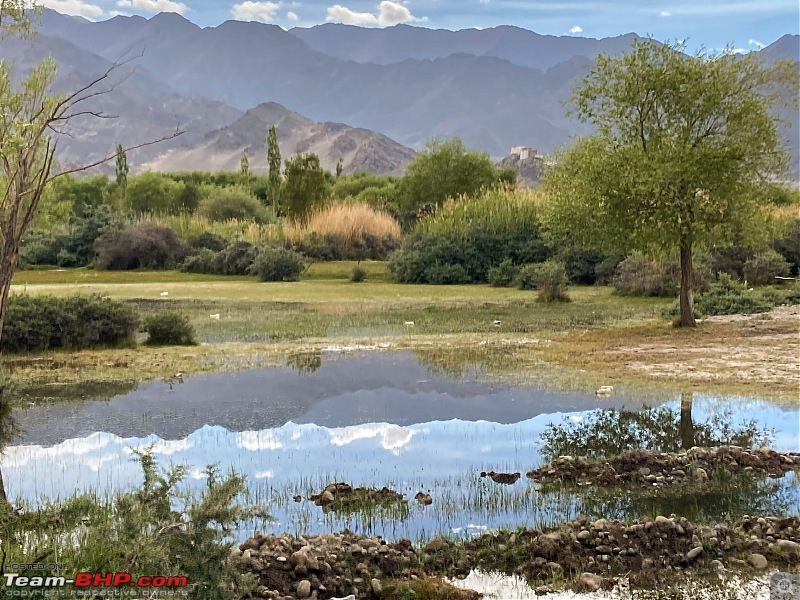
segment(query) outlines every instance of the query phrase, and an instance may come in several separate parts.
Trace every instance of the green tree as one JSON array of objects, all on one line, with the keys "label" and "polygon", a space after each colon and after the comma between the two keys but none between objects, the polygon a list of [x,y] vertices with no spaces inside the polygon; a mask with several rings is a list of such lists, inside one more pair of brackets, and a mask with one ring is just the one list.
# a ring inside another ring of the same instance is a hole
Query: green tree
[{"label": "green tree", "polygon": [[483,188],[489,187],[498,181],[498,173],[488,154],[467,150],[460,139],[457,137],[447,141],[431,140],[423,151],[418,154],[410,164],[400,184],[400,209],[408,211],[413,211],[426,204],[442,205],[447,198],[454,198],[460,195],[473,195]]},{"label": "green tree", "polygon": [[[752,54],[741,58],[730,53],[710,54],[702,50],[693,55],[684,54],[682,45],[664,45],[649,39],[636,42],[631,51],[618,57],[601,56],[575,92],[571,101],[579,119],[594,126],[598,133],[583,139],[560,156],[543,183],[549,198],[544,213],[551,232],[610,250],[662,251],[679,248],[681,264],[680,325],[694,326],[694,295],[693,250],[726,239],[743,224],[755,224],[763,212],[758,207],[766,202],[765,181],[784,172],[789,161],[771,108],[782,102],[781,93],[789,85],[795,98],[798,79],[797,65],[787,61],[767,66]],[[757,231],[757,225],[744,228]]]},{"label": "green tree", "polygon": [[340,157],[336,165],[336,180],[337,180],[341,177],[343,170],[343,159]]},{"label": "green tree", "polygon": [[321,204],[328,195],[328,187],[324,170],[321,168],[319,158],[316,154],[310,153],[306,154],[299,154],[285,161],[285,182],[282,194],[282,199],[287,211],[288,215],[303,220],[307,217],[313,208]]},{"label": "green tree", "polygon": [[280,200],[281,178],[281,157],[275,124],[269,128],[267,140],[267,149],[269,190],[268,194],[269,202],[273,207],[273,211],[277,210]]},{"label": "green tree", "polygon": [[124,191],[127,185],[127,178],[129,173],[129,169],[126,152],[121,144],[117,146],[116,153],[116,182],[119,188]]},{"label": "green tree", "polygon": [[245,184],[249,181],[250,173],[249,165],[249,161],[246,155],[247,154],[243,154],[240,160],[240,175],[242,180]]},{"label": "green tree", "polygon": [[173,180],[158,173],[146,172],[132,178],[128,184],[126,194],[130,210],[137,212],[149,212],[162,214],[176,212],[181,207],[182,195],[185,189],[185,184]]}]

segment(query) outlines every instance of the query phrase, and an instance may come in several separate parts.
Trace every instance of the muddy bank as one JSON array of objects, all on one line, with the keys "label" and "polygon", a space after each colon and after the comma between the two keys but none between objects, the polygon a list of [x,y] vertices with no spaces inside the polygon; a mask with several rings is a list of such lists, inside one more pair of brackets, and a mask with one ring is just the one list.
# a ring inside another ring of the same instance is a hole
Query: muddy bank
[{"label": "muddy bank", "polygon": [[462,543],[439,538],[417,548],[406,538],[392,544],[378,537],[368,537],[347,532],[301,537],[256,534],[233,551],[230,558],[242,571],[257,574],[260,584],[259,597],[285,600],[311,598],[323,600],[334,597],[379,598],[398,581],[440,576],[465,577],[474,569],[520,575],[542,593],[564,587],[585,591],[612,588],[617,577],[628,577],[632,586],[647,588],[676,581],[691,573],[701,575],[721,569],[757,574],[771,568],[787,571],[800,567],[800,518],[745,517],[732,526],[697,526],[675,515],[627,522],[580,518],[553,530],[524,529],[513,532],[492,532]]},{"label": "muddy bank", "polygon": [[[309,500],[318,506],[322,507],[325,512],[331,511],[338,512],[355,512],[370,506],[383,507],[406,504],[407,502],[403,495],[386,487],[379,489],[360,487],[355,488],[346,483],[340,482],[327,485],[321,492],[310,496]],[[298,495],[294,501],[302,500]]]},{"label": "muddy bank", "polygon": [[649,486],[694,483],[702,484],[716,471],[721,470],[734,475],[744,473],[780,477],[791,471],[800,471],[800,453],[788,452],[778,452],[766,447],[750,450],[734,446],[722,446],[714,448],[695,448],[679,453],[665,453],[642,449],[630,450],[604,460],[591,460],[584,457],[562,456],[550,463],[526,473],[528,478],[542,484],[572,483],[583,485],[611,486],[625,484]]}]

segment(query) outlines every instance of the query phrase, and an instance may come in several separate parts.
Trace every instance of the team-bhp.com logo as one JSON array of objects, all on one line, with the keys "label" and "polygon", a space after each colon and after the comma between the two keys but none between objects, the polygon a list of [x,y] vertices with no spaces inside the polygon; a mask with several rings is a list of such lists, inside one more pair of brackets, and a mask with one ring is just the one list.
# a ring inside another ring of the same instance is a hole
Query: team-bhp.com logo
[{"label": "team-bhp.com logo", "polygon": [[134,579],[131,574],[126,572],[98,573],[81,572],[76,574],[74,578],[68,579],[62,576],[24,576],[18,573],[3,573],[6,587],[15,587],[19,588],[30,587],[61,587],[72,585],[77,588],[120,587],[124,586],[146,588],[182,588],[188,586],[187,578],[182,576],[142,576]]}]

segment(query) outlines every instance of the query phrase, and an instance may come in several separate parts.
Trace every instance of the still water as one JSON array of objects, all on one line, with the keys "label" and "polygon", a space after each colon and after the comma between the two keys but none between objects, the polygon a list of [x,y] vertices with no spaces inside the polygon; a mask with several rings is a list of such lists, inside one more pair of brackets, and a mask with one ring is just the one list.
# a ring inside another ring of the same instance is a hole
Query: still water
[{"label": "still water", "polygon": [[[180,464],[189,466],[188,487],[203,485],[205,466],[213,463],[246,475],[251,496],[248,501],[266,506],[275,520],[270,523],[250,523],[241,535],[256,527],[264,531],[303,533],[338,530],[344,528],[392,537],[426,538],[436,534],[467,535],[497,527],[544,526],[590,511],[597,503],[571,493],[541,493],[523,475],[543,462],[541,435],[550,423],[580,422],[598,408],[642,409],[642,400],[487,383],[476,373],[456,377],[433,374],[409,352],[378,352],[353,355],[332,354],[310,369],[275,368],[194,376],[179,382],[151,382],[109,400],[30,407],[15,414],[22,431],[1,460],[8,496],[30,501],[65,496],[91,489],[109,492],[137,487],[141,481],[141,469],[132,459],[131,449],[151,447],[161,465]],[[699,424],[719,414],[734,424],[747,418],[772,431],[772,448],[800,451],[800,410],[753,399],[694,396],[692,419]],[[335,480],[359,486],[391,487],[409,498],[407,507],[349,515],[326,514],[309,501],[294,502],[293,495],[309,496]],[[799,512],[798,481],[790,477],[751,490],[734,508],[741,511]],[[603,516],[635,516],[655,509],[634,503],[602,503]],[[477,475],[484,470],[524,473],[515,486],[501,486]],[[419,507],[412,498],[419,490],[432,494],[433,505]],[[664,404],[678,411],[678,397]],[[717,511],[732,511],[730,501]]]}]

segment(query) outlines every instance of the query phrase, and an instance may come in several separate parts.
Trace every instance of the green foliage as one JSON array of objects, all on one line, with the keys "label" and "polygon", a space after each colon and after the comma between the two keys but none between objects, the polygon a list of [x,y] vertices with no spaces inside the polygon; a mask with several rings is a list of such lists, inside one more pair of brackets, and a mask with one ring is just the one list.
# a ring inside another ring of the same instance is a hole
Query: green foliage
[{"label": "green foliage", "polygon": [[124,190],[126,189],[129,170],[126,153],[121,143],[116,149],[115,177],[117,186]]},{"label": "green foliage", "polygon": [[138,317],[130,305],[96,295],[88,296],[79,295],[58,297],[42,295],[31,296],[24,294],[16,294],[9,297],[0,345],[3,352],[34,352],[62,348],[77,350],[95,347],[118,347],[133,344],[138,326]]},{"label": "green foliage", "polygon": [[185,272],[225,275],[245,275],[249,273],[259,249],[254,245],[244,241],[238,241],[216,252],[208,248],[204,248],[186,258],[180,269]]},{"label": "green foliage", "polygon": [[245,183],[247,183],[250,177],[249,159],[247,158],[246,154],[243,154],[240,160],[240,174],[241,180]]},{"label": "green foliage", "polygon": [[634,252],[619,264],[611,282],[617,293],[627,296],[649,296],[674,297],[678,292],[680,279],[673,270],[667,269],[665,261],[657,261],[639,252]]},{"label": "green foliage", "polygon": [[[404,239],[399,253],[392,258],[389,267],[396,281],[407,283],[433,283],[432,276],[439,280],[446,279],[460,283],[487,281],[489,269],[509,258],[514,265],[543,261],[548,258],[549,252],[541,235],[537,213],[536,196],[531,193],[494,188],[475,198],[464,198],[447,204],[440,210],[421,219],[410,234]],[[460,265],[461,269],[442,270],[446,265]]]},{"label": "green foliage", "polygon": [[743,264],[743,275],[746,281],[752,285],[767,285],[777,283],[776,277],[788,277],[790,273],[790,265],[783,257],[783,256],[774,250],[771,249],[757,254]]},{"label": "green foliage", "polygon": [[228,244],[222,237],[210,232],[205,232],[190,242],[190,243],[193,248],[202,249],[207,249],[218,252],[226,248]]},{"label": "green foliage", "polygon": [[147,172],[128,179],[125,195],[128,205],[133,212],[142,213],[168,214],[177,212],[180,206],[185,184],[161,174],[151,172]]},{"label": "green foliage", "polygon": [[474,195],[484,188],[488,188],[498,183],[498,173],[488,154],[467,150],[460,139],[457,137],[447,141],[431,140],[409,165],[400,183],[399,208],[403,211],[414,211],[419,207],[426,204],[442,206],[447,199]]},{"label": "green foliage", "polygon": [[735,279],[743,278],[743,272],[744,264],[754,256],[754,252],[747,248],[737,245],[714,248],[711,252],[711,269],[714,274],[724,273]]},{"label": "green foliage", "polygon": [[328,196],[328,183],[323,170],[320,165],[319,157],[312,153],[307,154],[298,154],[285,162],[285,182],[281,194],[282,205],[285,209],[288,216],[304,221],[313,209],[321,205]]},{"label": "green foliage", "polygon": [[63,267],[78,267],[90,265],[95,259],[94,243],[102,235],[117,231],[122,227],[120,219],[113,216],[109,207],[101,204],[85,210],[82,215],[73,214],[66,229],[58,234],[32,231],[27,235],[20,249],[20,262],[23,266],[30,265],[51,265]]},{"label": "green foliage", "polygon": [[[770,200],[761,182],[784,173],[789,161],[772,108],[785,102],[781,95],[781,85],[795,89],[800,76],[793,61],[777,62],[769,66],[753,54],[739,58],[706,54],[686,55],[682,46],[670,46],[648,39],[636,42],[628,53],[618,56],[599,56],[588,76],[576,90],[572,102],[579,119],[593,126],[597,132],[561,155],[545,177],[544,186],[549,198],[544,218],[556,239],[571,237],[584,246],[594,245],[610,250],[668,251],[681,248],[690,259],[692,249],[726,241],[739,229],[757,235],[766,212],[758,209]],[[690,311],[683,313],[682,325],[691,325]],[[683,291],[684,302],[690,304],[689,289]]]},{"label": "green foliage", "polygon": [[250,273],[255,274],[262,282],[289,281],[297,281],[304,268],[303,257],[299,253],[280,247],[268,247],[260,250],[256,256],[250,269]]},{"label": "green foliage", "polygon": [[148,334],[147,345],[154,346],[163,346],[170,345],[177,346],[198,345],[195,336],[195,331],[187,315],[173,312],[161,312],[146,318],[145,327]]},{"label": "green foliage", "polygon": [[590,285],[596,283],[597,277],[597,267],[607,258],[600,252],[590,248],[584,248],[574,244],[568,244],[558,249],[557,256],[558,260],[564,263],[565,268],[570,281],[575,284]]},{"label": "green foliage", "polygon": [[[5,505],[0,514],[0,535],[9,554],[6,562],[33,563],[39,555],[56,556],[77,571],[130,572],[134,579],[156,573],[186,577],[188,597],[193,600],[237,600],[251,596],[257,585],[256,577],[242,574],[245,569],[229,559],[231,546],[237,541],[233,534],[241,524],[256,519],[270,519],[263,509],[245,507],[240,503],[246,494],[245,479],[232,471],[223,478],[215,465],[205,468],[205,486],[192,495],[182,490],[188,472],[186,466],[173,466],[168,470],[160,468],[152,454],[152,447],[142,451],[134,450],[135,459],[141,464],[144,476],[141,487],[103,500],[87,494],[46,504],[17,516],[10,505]],[[23,547],[15,540],[36,539],[37,543]],[[43,576],[58,574],[47,568],[36,572]]]},{"label": "green foliage", "polygon": [[455,285],[471,283],[472,279],[462,264],[453,263],[445,264],[436,263],[427,267],[423,274],[425,281],[430,284],[439,285]]},{"label": "green foliage", "polygon": [[356,283],[365,281],[368,275],[367,271],[363,268],[357,265],[352,270],[350,276],[350,281]]},{"label": "green foliage", "polygon": [[259,223],[267,222],[267,214],[262,204],[244,187],[227,187],[213,190],[210,195],[200,202],[199,212],[213,221],[225,221],[232,219],[243,221],[252,220]]},{"label": "green foliage", "polygon": [[277,136],[276,128],[274,124],[270,126],[267,139],[268,184],[269,193],[268,196],[269,204],[276,210],[280,203],[281,183],[281,156]]},{"label": "green foliage", "polygon": [[595,283],[599,285],[610,285],[620,263],[626,258],[624,254],[617,252],[613,252],[608,255],[600,262],[595,267]]},{"label": "green foliage", "polygon": [[311,259],[319,261],[370,260],[386,260],[399,248],[399,241],[396,237],[389,235],[381,236],[365,233],[358,239],[349,240],[345,235],[330,233],[322,235],[312,232],[307,238],[291,244],[291,249]]},{"label": "green foliage", "polygon": [[536,290],[535,275],[535,263],[522,265],[519,269],[516,280],[516,286],[521,290]]},{"label": "green foliage", "polygon": [[497,265],[492,267],[488,270],[487,279],[492,287],[509,287],[515,282],[519,274],[519,268],[508,258],[502,261]]},{"label": "green foliage", "polygon": [[780,253],[790,266],[790,272],[792,276],[796,276],[800,275],[800,217],[793,220],[787,231],[784,234],[773,241],[773,246],[776,251]]},{"label": "green foliage", "polygon": [[569,301],[566,291],[569,281],[565,266],[562,262],[550,259],[541,263],[527,265],[520,270],[520,289],[534,289],[538,291],[538,298],[540,302]]},{"label": "green foliage", "polygon": [[[695,301],[696,314],[706,316],[741,314],[754,314],[767,312],[777,305],[781,304],[786,301],[785,297],[777,298],[771,294],[766,295],[759,291],[752,291],[742,284],[734,281],[726,274],[720,274],[718,282],[712,284],[707,292],[698,294]],[[675,313],[675,307],[671,310]]]},{"label": "green foliage", "polygon": [[102,270],[121,270],[174,268],[181,263],[189,251],[188,245],[181,241],[172,229],[152,223],[144,223],[121,231],[105,234],[95,242],[95,267]]}]

